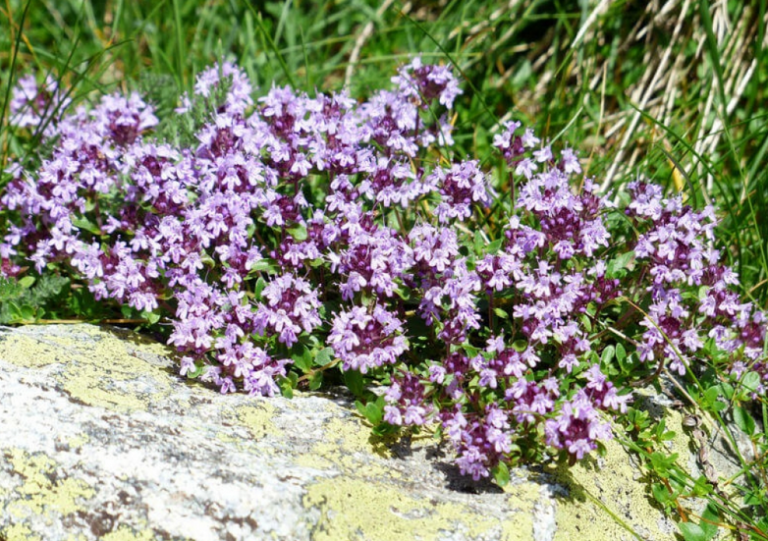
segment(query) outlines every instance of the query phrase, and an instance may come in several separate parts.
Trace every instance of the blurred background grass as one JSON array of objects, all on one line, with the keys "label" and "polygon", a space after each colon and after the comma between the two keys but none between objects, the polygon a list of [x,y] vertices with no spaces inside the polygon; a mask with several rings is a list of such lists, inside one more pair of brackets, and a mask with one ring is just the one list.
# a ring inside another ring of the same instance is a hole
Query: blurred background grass
[{"label": "blurred background grass", "polygon": [[[353,0],[254,2],[239,0],[184,1],[4,0],[0,13],[0,101],[7,95],[8,86],[25,72],[50,73],[71,87],[75,103],[115,89],[137,89],[147,93],[162,111],[173,107],[180,90],[190,88],[196,72],[223,55],[235,57],[260,88],[289,83],[308,92],[337,90],[346,85],[356,98],[387,85],[396,67],[418,52],[427,61],[454,64],[464,82],[457,115],[459,153],[487,157],[493,130],[500,119],[519,118],[549,138],[558,138],[581,151],[589,172],[606,190],[642,174],[673,190],[682,190],[693,205],[716,202],[723,220],[720,241],[743,280],[745,292],[765,308],[768,304],[768,169],[768,107],[764,88],[768,78],[766,55],[766,0],[508,0],[504,2],[481,0]],[[16,138],[3,117],[0,127],[1,157],[24,155],[23,141]]]}]

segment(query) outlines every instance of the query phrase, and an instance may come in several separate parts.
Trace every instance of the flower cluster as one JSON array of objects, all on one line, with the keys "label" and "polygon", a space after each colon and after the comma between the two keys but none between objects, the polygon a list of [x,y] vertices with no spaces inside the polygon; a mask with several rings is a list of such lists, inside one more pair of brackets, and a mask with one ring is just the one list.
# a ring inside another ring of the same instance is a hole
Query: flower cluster
[{"label": "flower cluster", "polygon": [[[732,371],[738,378],[751,364],[764,374],[768,374],[762,360],[766,328],[765,315],[749,302],[741,303],[738,294],[730,289],[739,283],[737,275],[721,262],[721,253],[714,246],[716,221],[713,208],[709,207],[702,212],[696,212],[689,206],[684,206],[681,197],[664,198],[658,186],[633,181],[628,187],[633,199],[626,209],[626,215],[645,232],[637,239],[634,249],[637,259],[647,264],[647,278],[644,283],[651,300],[647,315],[641,323],[646,329],[638,348],[641,361],[667,362],[673,371],[683,375],[709,339],[713,340],[716,348],[728,354],[732,364]],[[762,383],[759,392],[763,392]]]},{"label": "flower cluster", "polygon": [[[67,272],[85,283],[96,299],[116,301],[145,315],[165,316],[173,328],[168,341],[181,352],[181,374],[210,378],[226,393],[239,389],[268,396],[296,383],[301,372],[319,373],[306,358],[330,350],[343,369],[387,384],[380,416],[391,426],[437,425],[456,450],[461,471],[476,478],[490,475],[498,464],[534,456],[542,450],[578,461],[611,437],[610,418],[626,411],[631,398],[627,381],[643,378],[663,362],[680,375],[693,366],[708,340],[727,355],[734,378],[749,370],[768,371],[761,358],[765,336],[764,316],[732,292],[737,280],[713,246],[715,219],[711,208],[699,213],[650,183],[632,182],[624,222],[605,219],[620,213],[583,173],[576,154],[567,148],[557,153],[517,122],[508,122],[493,139],[509,177],[495,178],[476,161],[456,158],[449,113],[461,91],[449,67],[422,64],[418,59],[399,69],[392,90],[381,90],[359,103],[343,92],[312,96],[276,86],[256,100],[245,72],[226,61],[199,74],[192,93],[184,96],[169,123],[194,126],[194,139],[159,140],[153,132],[159,121],[152,106],[136,94],[104,96],[93,108],[81,106],[50,122],[44,133],[55,148],[35,170],[12,165],[0,201],[0,210],[13,219],[0,228],[0,275],[17,276],[29,261],[39,271]],[[41,125],[44,109],[69,105],[56,87],[23,79],[11,107],[12,118],[24,129]],[[620,338],[636,370],[621,372],[606,354]],[[608,225],[630,221],[633,230]]]},{"label": "flower cluster", "polygon": [[340,312],[334,319],[332,329],[328,337],[328,342],[333,347],[337,357],[343,361],[344,370],[353,369],[365,373],[370,369],[387,364],[395,364],[400,356],[407,350],[406,340],[402,334],[402,323],[385,308],[377,304],[371,310],[361,306],[355,306],[349,311]]},{"label": "flower cluster", "polygon": [[18,127],[35,129],[43,126],[48,136],[53,135],[53,129],[49,130],[44,126],[46,118],[59,118],[63,110],[72,102],[61,90],[52,75],[48,74],[43,85],[38,85],[34,76],[28,75],[19,79],[18,84],[14,89],[9,106],[9,110],[12,123]]}]

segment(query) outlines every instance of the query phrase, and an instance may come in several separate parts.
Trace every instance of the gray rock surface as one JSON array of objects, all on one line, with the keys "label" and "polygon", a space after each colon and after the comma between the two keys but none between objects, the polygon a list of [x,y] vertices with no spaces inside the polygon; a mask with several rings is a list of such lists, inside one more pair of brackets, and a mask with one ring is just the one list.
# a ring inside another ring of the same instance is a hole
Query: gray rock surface
[{"label": "gray rock surface", "polygon": [[[263,399],[240,395],[223,396],[201,384],[188,382],[176,374],[176,364],[168,348],[127,331],[89,325],[0,328],[0,539],[56,541],[182,539],[207,540],[526,540],[587,540],[674,539],[675,527],[651,502],[639,472],[618,442],[609,444],[607,456],[584,466],[538,471],[517,468],[505,490],[459,477],[432,438],[392,445],[371,438],[370,429],[344,398],[302,394],[290,399]],[[675,444],[687,453],[688,438]]]}]

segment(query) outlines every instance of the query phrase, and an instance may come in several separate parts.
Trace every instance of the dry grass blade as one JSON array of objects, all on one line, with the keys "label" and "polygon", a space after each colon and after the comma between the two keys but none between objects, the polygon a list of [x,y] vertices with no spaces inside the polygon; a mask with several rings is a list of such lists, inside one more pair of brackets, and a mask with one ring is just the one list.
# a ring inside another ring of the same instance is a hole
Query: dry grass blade
[{"label": "dry grass blade", "polygon": [[[681,33],[691,1],[685,0],[679,15],[669,44],[664,51],[657,67],[653,72],[653,77],[646,87],[638,87],[641,96],[637,108],[645,111],[649,101],[664,80],[669,74],[665,71],[675,44],[680,37]],[[609,169],[601,186],[601,190],[606,190],[619,169],[626,151],[631,141],[641,117],[640,113],[636,112],[633,116],[621,142],[617,153]]]},{"label": "dry grass blade", "polygon": [[[359,60],[361,51],[365,43],[371,36],[374,30],[374,20],[369,20],[364,27],[356,39],[352,50],[350,54],[347,66],[345,71],[344,86],[349,87],[355,68]],[[380,19],[385,12],[392,6],[395,0],[385,0],[376,11],[376,18]],[[405,6],[402,11],[406,13],[410,6]]]}]

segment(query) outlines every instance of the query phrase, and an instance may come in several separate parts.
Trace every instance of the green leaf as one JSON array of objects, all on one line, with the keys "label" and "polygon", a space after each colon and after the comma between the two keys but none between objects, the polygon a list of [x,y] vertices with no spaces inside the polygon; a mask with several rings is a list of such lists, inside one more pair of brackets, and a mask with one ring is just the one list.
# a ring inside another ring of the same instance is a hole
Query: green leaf
[{"label": "green leaf", "polygon": [[720,522],[721,518],[717,507],[711,503],[709,503],[706,508],[702,516],[703,520],[701,521],[700,526],[708,537],[708,539],[713,538],[717,533],[719,527],[715,524]]},{"label": "green leaf", "polygon": [[580,319],[582,325],[586,332],[591,333],[592,331],[592,324],[591,320],[588,315],[584,314],[583,313]]},{"label": "green leaf", "polygon": [[597,442],[596,440],[597,450],[598,456],[602,457],[606,457],[607,453],[607,448],[603,443],[598,440]]},{"label": "green leaf", "polygon": [[662,432],[659,436],[659,440],[663,442],[664,441],[671,441],[675,439],[677,435],[676,432],[672,431],[664,431],[666,432]]},{"label": "green leaf", "polygon": [[202,376],[205,371],[206,366],[202,363],[195,363],[195,370],[189,371],[186,375],[187,379],[196,379]]},{"label": "green leaf", "polygon": [[748,491],[744,493],[744,506],[750,506],[761,505],[763,501],[762,495],[757,491]]},{"label": "green leaf", "polygon": [[391,425],[386,422],[381,422],[376,426],[372,429],[373,434],[379,437],[385,437],[399,432],[400,428],[399,426]]},{"label": "green leaf", "polygon": [[625,348],[621,343],[617,343],[615,347],[615,352],[617,361],[621,364],[623,363],[627,356]]},{"label": "green leaf", "polygon": [[708,541],[709,538],[701,526],[691,522],[679,522],[678,526],[685,541]]},{"label": "green leaf", "polygon": [[734,395],[734,387],[728,383],[726,382],[722,382],[719,384],[721,388],[723,396],[729,401],[731,401]]},{"label": "green leaf", "polygon": [[705,475],[700,475],[696,480],[692,489],[692,494],[697,497],[703,497],[707,495],[712,493],[712,488],[710,484]]},{"label": "green leaf", "polygon": [[519,68],[514,75],[511,80],[511,84],[514,88],[518,88],[522,87],[526,84],[533,74],[533,70],[532,65],[530,60],[525,59],[521,64]]},{"label": "green leaf", "polygon": [[293,236],[295,240],[300,241],[298,242],[305,241],[308,237],[307,228],[302,224],[298,224],[291,227],[286,230]]},{"label": "green leaf", "polygon": [[628,270],[629,263],[633,259],[635,255],[634,251],[629,251],[629,252],[622,254],[611,260],[609,262],[606,269],[606,276],[610,278],[615,277],[618,272]]},{"label": "green leaf", "polygon": [[82,230],[88,231],[96,235],[101,235],[102,233],[99,227],[88,220],[84,218],[75,218],[71,220],[73,225],[78,228]]},{"label": "green leaf", "polygon": [[612,345],[607,345],[603,350],[601,356],[601,364],[604,366],[609,366],[614,357],[615,351],[615,347]]},{"label": "green leaf", "polygon": [[495,255],[500,249],[502,245],[504,238],[500,238],[496,240],[487,245],[487,248],[486,253],[493,255]]},{"label": "green leaf", "polygon": [[142,318],[146,319],[149,323],[153,325],[157,323],[160,319],[161,318],[160,314],[157,314],[153,312],[143,311],[141,313]]},{"label": "green leaf", "polygon": [[656,426],[655,430],[656,436],[659,441],[668,441],[672,440],[676,437],[676,433],[672,431],[667,431],[666,426],[666,421],[662,418],[660,422]]},{"label": "green leaf", "polygon": [[315,372],[309,379],[309,387],[310,391],[317,391],[322,386],[323,380],[323,372]]},{"label": "green leaf", "polygon": [[25,276],[18,281],[18,283],[21,287],[25,289],[29,289],[34,283],[35,281],[35,277],[31,276]]},{"label": "green leaf", "polygon": [[745,433],[750,436],[754,435],[756,427],[755,422],[751,415],[741,406],[735,406],[733,412],[734,421],[739,429],[740,429]]},{"label": "green leaf", "polygon": [[480,230],[476,230],[474,236],[474,249],[476,253],[481,254],[484,252],[485,247],[487,243],[485,239]]},{"label": "green leaf", "polygon": [[35,308],[26,304],[20,307],[20,315],[22,320],[27,321],[31,321],[35,320]]},{"label": "green leaf", "polygon": [[405,301],[409,301],[411,298],[411,292],[412,292],[411,288],[410,288],[403,286],[397,286],[399,287],[395,288],[395,292],[401,299]]},{"label": "green leaf", "polygon": [[504,310],[500,308],[494,308],[494,312],[498,318],[503,319],[509,319],[509,317],[508,313]]},{"label": "green leaf", "polygon": [[364,383],[362,374],[356,370],[349,370],[345,371],[343,375],[345,384],[352,393],[357,397],[361,397],[363,393],[364,387]]},{"label": "green leaf", "polygon": [[292,349],[291,359],[293,360],[295,366],[305,374],[311,370],[313,363],[312,355],[309,349],[305,346],[301,344],[297,344]]},{"label": "green leaf", "polygon": [[712,406],[717,400],[720,395],[720,389],[716,386],[707,389],[704,393],[704,399],[707,405]]},{"label": "green leaf", "polygon": [[5,301],[18,298],[22,295],[23,289],[18,282],[6,278],[0,277],[0,304]]},{"label": "green leaf", "polygon": [[645,410],[641,410],[634,408],[630,408],[628,414],[630,421],[633,425],[639,429],[642,429],[650,425],[650,416],[649,412]]},{"label": "green leaf", "polygon": [[379,425],[383,421],[384,398],[379,396],[376,401],[368,403],[364,405],[360,400],[355,402],[356,407],[361,414],[375,427]]},{"label": "green leaf", "polygon": [[480,354],[480,350],[479,349],[467,343],[462,343],[461,347],[469,357],[475,357]]},{"label": "green leaf", "polygon": [[716,524],[720,522],[720,517],[716,507],[710,503],[707,506],[703,514],[701,522],[698,524],[691,522],[681,522],[677,524],[685,541],[709,541],[718,533],[718,527]]},{"label": "green leaf", "polygon": [[298,382],[298,375],[294,372],[289,372],[287,377],[281,378],[278,383],[281,390],[282,395],[286,398],[293,398],[293,391],[296,387]]},{"label": "green leaf", "polygon": [[315,366],[324,366],[332,362],[334,355],[334,350],[330,347],[326,347],[318,352],[315,356],[313,362]]},{"label": "green leaf", "polygon": [[743,378],[741,382],[742,385],[745,390],[750,393],[755,393],[759,387],[760,381],[760,376],[757,372],[749,371]]},{"label": "green leaf", "polygon": [[250,272],[262,272],[266,271],[273,272],[275,269],[274,265],[267,259],[262,259],[257,261],[252,264]]},{"label": "green leaf", "polygon": [[672,496],[669,491],[664,484],[660,483],[654,483],[652,486],[652,492],[656,500],[662,505],[666,505],[671,502]]},{"label": "green leaf", "polygon": [[358,400],[356,401],[355,402],[355,406],[359,413],[367,419],[366,410],[366,404]]},{"label": "green leaf", "polygon": [[261,301],[261,294],[267,283],[266,281],[261,275],[256,282],[254,288],[254,298]]},{"label": "green leaf", "polygon": [[493,475],[496,482],[500,487],[504,487],[509,483],[510,479],[510,473],[507,465],[503,462],[499,462],[492,470]]},{"label": "green leaf", "polygon": [[650,457],[652,466],[657,475],[663,478],[668,478],[670,474],[670,471],[678,457],[678,453],[674,453],[670,456],[660,452],[653,452]]},{"label": "green leaf", "polygon": [[514,341],[512,345],[513,349],[518,352],[521,353],[526,351],[528,347],[528,343],[527,340],[523,339],[519,339]]}]

